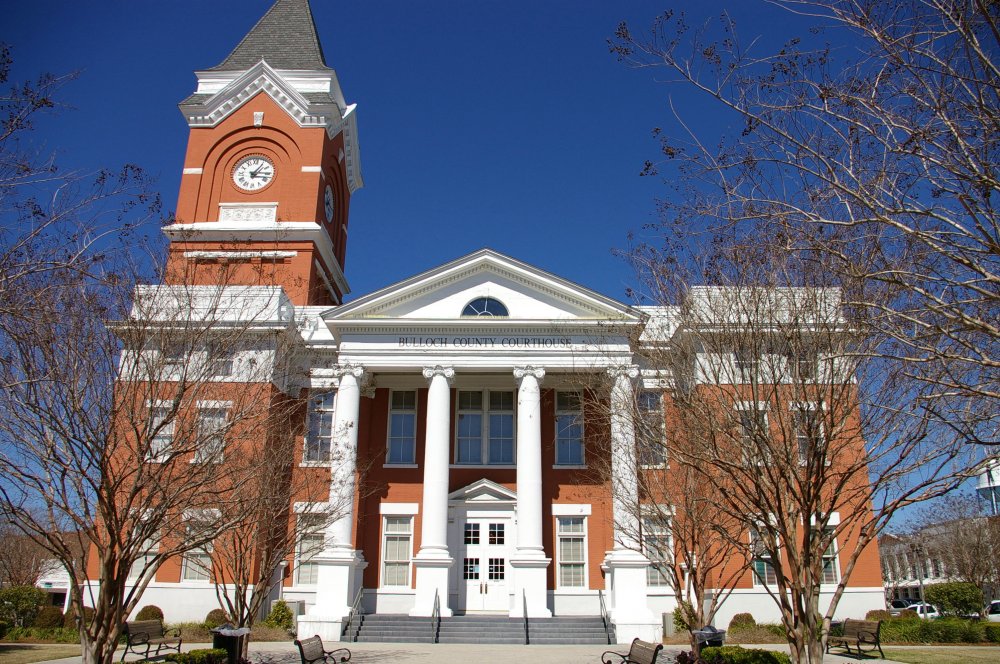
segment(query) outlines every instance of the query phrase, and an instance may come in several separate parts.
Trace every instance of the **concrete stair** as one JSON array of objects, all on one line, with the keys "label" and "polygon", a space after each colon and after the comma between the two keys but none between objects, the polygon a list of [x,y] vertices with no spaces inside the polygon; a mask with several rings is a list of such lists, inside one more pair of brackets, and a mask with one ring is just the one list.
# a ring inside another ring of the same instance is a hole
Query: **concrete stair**
[{"label": "concrete stair", "polygon": [[[474,615],[464,615],[441,619],[437,643],[465,643],[524,644],[526,639],[523,619],[501,616]],[[562,616],[550,618],[531,618],[528,622],[528,644],[606,644],[608,640],[602,619],[598,616]],[[362,616],[355,640],[363,642],[434,643],[430,618],[385,614],[372,614]],[[344,640],[352,640],[353,635],[346,635]]]}]

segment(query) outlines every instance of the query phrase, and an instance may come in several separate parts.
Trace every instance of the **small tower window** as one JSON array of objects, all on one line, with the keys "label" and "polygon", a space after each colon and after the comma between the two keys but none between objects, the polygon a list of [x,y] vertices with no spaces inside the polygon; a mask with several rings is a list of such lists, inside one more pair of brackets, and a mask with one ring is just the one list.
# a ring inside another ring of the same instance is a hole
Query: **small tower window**
[{"label": "small tower window", "polygon": [[461,315],[464,317],[501,316],[505,317],[509,315],[507,308],[502,302],[491,297],[481,297],[473,300],[466,305]]}]

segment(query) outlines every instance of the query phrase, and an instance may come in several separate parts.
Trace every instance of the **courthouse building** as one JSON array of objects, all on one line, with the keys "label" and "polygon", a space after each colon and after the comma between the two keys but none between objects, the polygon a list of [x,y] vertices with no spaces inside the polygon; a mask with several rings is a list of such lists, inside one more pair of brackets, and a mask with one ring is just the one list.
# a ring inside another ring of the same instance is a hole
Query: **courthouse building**
[{"label": "courthouse building", "polygon": [[[325,62],[307,0],[278,0],[221,64],[197,73],[197,90],[179,105],[190,131],[175,223],[164,230],[170,239],[169,274],[199,275],[224,262],[237,279],[278,294],[273,319],[294,331],[302,382],[279,389],[309,401],[294,465],[295,472],[328,472],[332,499],[347,492],[349,507],[341,517],[289,558],[278,594],[297,608],[299,633],[338,640],[343,620],[358,596],[364,613],[420,616],[480,613],[511,617],[600,616],[604,605],[621,641],[658,637],[662,614],[677,606],[673,593],[618,524],[629,518],[611,491],[611,479],[597,477],[595,455],[610,455],[612,481],[626,488],[636,482],[635,444],[628,423],[590,428],[585,393],[598,383],[608,386],[604,400],[639,389],[659,398],[662,377],[637,367],[637,347],[651,332],[669,335],[673,310],[634,308],[491,249],[481,249],[369,294],[351,296],[345,271],[351,198],[363,185],[356,105],[346,102],[335,73]],[[183,564],[164,564],[139,605],[160,605],[168,621],[200,620],[218,604],[208,575],[188,574]],[[877,550],[860,560],[840,609],[842,614],[862,618],[867,609],[884,607]],[[777,611],[758,578],[748,572],[716,620],[724,628],[734,613],[749,611],[762,621],[777,621]],[[368,491],[360,490],[355,470],[364,470]],[[314,506],[294,504],[290,512],[304,515]],[[341,450],[337,463],[330,463],[331,450]]]}]

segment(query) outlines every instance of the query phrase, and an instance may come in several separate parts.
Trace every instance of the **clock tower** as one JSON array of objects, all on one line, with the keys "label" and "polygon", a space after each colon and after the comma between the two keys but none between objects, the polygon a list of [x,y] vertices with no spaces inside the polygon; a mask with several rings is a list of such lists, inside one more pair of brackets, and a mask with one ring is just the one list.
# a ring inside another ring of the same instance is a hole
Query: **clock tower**
[{"label": "clock tower", "polygon": [[165,229],[170,245],[165,282],[202,285],[280,285],[296,305],[340,305],[349,289],[344,272],[351,195],[362,186],[355,104],[346,104],[335,71],[326,65],[308,0],[278,0],[220,65],[196,72],[197,90],[178,105],[190,129],[175,222]]}]

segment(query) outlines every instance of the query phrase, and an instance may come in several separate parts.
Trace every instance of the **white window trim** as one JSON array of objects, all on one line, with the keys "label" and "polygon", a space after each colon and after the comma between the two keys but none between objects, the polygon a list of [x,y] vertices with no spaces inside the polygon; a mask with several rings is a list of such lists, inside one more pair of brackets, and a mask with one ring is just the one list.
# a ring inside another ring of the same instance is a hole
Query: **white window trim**
[{"label": "white window trim", "polygon": [[[590,519],[589,515],[579,514],[562,516],[561,518],[574,517],[582,518],[583,522],[583,532],[581,533],[583,538],[583,578],[584,584],[581,586],[563,586],[561,582],[561,567],[562,563],[561,556],[559,525],[559,516],[554,517],[556,520],[555,526],[556,546],[556,563],[555,586],[557,591],[579,591],[590,590],[589,567],[589,523]],[[574,537],[578,535],[577,533],[566,534],[567,537]],[[578,564],[575,560],[572,564]]]},{"label": "white window trim", "polygon": [[[675,544],[673,533],[673,523],[676,513],[672,507],[664,505],[654,507],[652,506],[643,510],[642,518],[645,518],[645,514],[652,514],[656,515],[670,513],[670,525],[667,529],[666,535],[667,539],[667,550],[670,557],[669,561],[664,561],[672,564],[676,564],[676,555],[674,550]],[[660,593],[665,592],[674,593],[668,578],[666,585],[654,585],[648,582],[650,572],[653,571],[652,564],[653,560],[646,551],[645,541],[642,542],[643,553],[650,561],[651,565],[647,572],[647,587],[649,592],[654,593]],[[656,535],[663,535],[661,532]],[[641,526],[645,527],[644,522]]]},{"label": "white window trim", "polygon": [[[419,418],[419,391],[415,389],[410,389],[390,388],[389,394],[386,424],[386,434],[385,457],[384,467],[389,468],[407,467],[412,468],[418,467],[416,455],[417,441],[417,422]],[[392,421],[393,413],[412,413],[414,420],[413,451],[413,461],[409,462],[393,462],[389,460],[390,450],[390,444],[392,432]],[[398,392],[412,392],[414,395],[414,406],[412,410],[394,409],[392,405],[393,394]]]},{"label": "white window trim", "polygon": [[[317,565],[311,560],[302,561],[304,538],[300,535],[294,551],[294,582],[295,586],[315,587],[319,581],[309,583],[301,581],[302,564]],[[298,528],[298,523],[299,519],[308,518],[312,516],[326,517],[328,513],[324,510],[313,509],[318,506],[329,506],[329,503],[295,503],[294,508],[294,512],[296,516],[296,528]],[[324,544],[317,553],[322,552],[325,545],[325,530],[319,530],[312,533],[313,536],[320,535],[323,539]]]},{"label": "white window trim", "polygon": [[659,389],[651,389],[642,386],[636,396],[637,400],[642,392],[657,393],[659,397],[659,408],[655,411],[645,411],[637,409],[639,413],[650,412],[655,412],[659,414],[659,419],[661,442],[664,446],[662,450],[663,458],[662,462],[655,464],[650,464],[640,463],[639,467],[645,469],[665,469],[669,468],[669,461],[665,445],[667,433],[664,402],[665,390]]},{"label": "white window trim", "polygon": [[[196,405],[196,435],[200,443],[198,447],[194,452],[190,464],[220,464],[224,462],[226,441],[225,440],[226,431],[230,424],[230,419],[231,402],[225,401],[199,401]],[[201,458],[202,448],[204,444],[208,442],[208,432],[201,432],[202,415],[203,411],[223,411],[223,425],[214,432],[222,437],[219,453],[211,458]]]},{"label": "white window trim", "polygon": [[[157,454],[153,454],[153,443],[156,438],[155,434],[147,443],[149,447],[146,454],[144,461],[148,463],[162,464],[168,462],[170,455],[170,449],[173,444],[176,431],[177,414],[175,414],[166,427],[169,436],[166,446]],[[168,410],[173,406],[171,402],[163,400],[150,401],[147,407],[151,425],[153,424],[155,411]]]},{"label": "white window trim", "polygon": [[[553,469],[582,469],[587,467],[586,429],[584,415],[584,395],[582,389],[557,389],[554,394],[554,405],[555,419],[553,447],[554,457]],[[568,414],[570,413],[579,413],[581,433],[580,441],[581,453],[581,464],[559,463],[559,426],[558,422],[560,414]],[[572,393],[579,396],[579,410],[570,411],[558,409],[559,393]]]},{"label": "white window trim", "polygon": [[[414,514],[404,513],[393,513],[383,512],[380,506],[381,521],[380,546],[379,558],[381,562],[379,572],[379,589],[396,590],[404,589],[408,590],[412,588],[414,575],[413,569],[415,529],[414,522]],[[397,535],[400,533],[387,533],[387,523],[389,517],[407,517],[409,524],[409,531],[408,535],[409,545],[409,551],[405,584],[390,585],[385,582],[386,548],[387,537],[391,534]],[[390,502],[382,505],[392,505]]]},{"label": "white window trim", "polygon": [[[753,534],[756,529],[759,534],[759,529],[751,528],[748,531],[751,548],[750,552],[751,556],[750,567],[750,571],[752,578],[752,584],[754,588],[761,587],[771,587],[775,585],[767,583],[765,579],[759,577],[754,566],[754,562],[761,558],[753,553]],[[780,564],[781,566],[780,555],[781,546],[779,541],[777,544],[777,554],[778,552],[777,562],[773,557],[768,556],[776,577],[781,573]]]},{"label": "white window trim", "polygon": [[[485,387],[480,389],[456,389],[454,412],[455,433],[453,443],[451,468],[515,468],[517,461],[517,391],[513,389]],[[459,414],[463,411],[460,406],[460,392],[479,392],[482,396],[482,408],[478,411],[469,410],[464,412],[472,413],[478,412],[482,415],[481,428],[481,463],[459,463]],[[489,463],[489,416],[491,412],[510,414],[512,418],[512,453],[513,459],[511,463],[501,463],[493,464]],[[492,392],[512,393],[512,410],[491,411],[489,407],[489,397]]]},{"label": "white window trim", "polygon": [[390,503],[382,502],[379,507],[379,514],[386,516],[416,516],[419,512],[419,503]]}]

